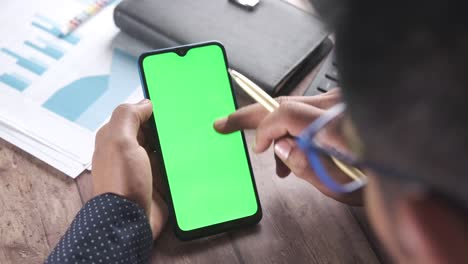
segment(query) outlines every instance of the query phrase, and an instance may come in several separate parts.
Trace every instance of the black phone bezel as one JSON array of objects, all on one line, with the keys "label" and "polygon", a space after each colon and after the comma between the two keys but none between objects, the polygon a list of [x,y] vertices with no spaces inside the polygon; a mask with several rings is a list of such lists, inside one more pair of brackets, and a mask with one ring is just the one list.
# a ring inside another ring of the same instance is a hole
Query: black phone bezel
[{"label": "black phone bezel", "polygon": [[[154,132],[156,137],[155,149],[161,154],[158,156],[160,164],[160,172],[163,178],[164,185],[168,191],[168,194],[166,198],[169,206],[170,217],[174,226],[175,235],[181,240],[186,241],[208,236],[217,234],[236,229],[240,227],[254,225],[258,223],[262,218],[262,209],[258,193],[255,179],[245,138],[244,132],[240,130],[241,134],[245,153],[247,157],[248,164],[257,204],[257,212],[250,216],[200,228],[188,231],[184,231],[179,227],[176,219],[172,197],[170,193],[170,188],[168,183],[164,160],[159,140],[159,137],[154,116],[153,114],[151,117],[151,128]],[[141,54],[138,60],[138,65],[140,77],[145,98],[150,99],[149,93],[143,67],[143,61],[147,57],[164,53],[174,52],[180,56],[184,56],[190,49],[202,47],[211,45],[215,45],[221,48],[224,58],[227,73],[229,62],[228,61],[225,48],[219,41],[210,41],[208,42],[204,42],[170,48],[155,50]],[[231,94],[235,104],[235,108],[238,109],[238,106],[233,86],[232,79],[228,73],[228,77],[231,90]]]}]

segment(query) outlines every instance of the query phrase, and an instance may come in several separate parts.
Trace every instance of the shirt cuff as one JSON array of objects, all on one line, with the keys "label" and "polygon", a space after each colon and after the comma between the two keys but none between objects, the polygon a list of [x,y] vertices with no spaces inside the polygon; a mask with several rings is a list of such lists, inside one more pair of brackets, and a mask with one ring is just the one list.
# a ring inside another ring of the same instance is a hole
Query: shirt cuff
[{"label": "shirt cuff", "polygon": [[86,203],[75,218],[67,231],[48,258],[45,263],[94,263],[146,263],[149,261],[153,241],[151,228],[147,217],[143,208],[131,201],[115,194],[107,193],[96,197]]}]

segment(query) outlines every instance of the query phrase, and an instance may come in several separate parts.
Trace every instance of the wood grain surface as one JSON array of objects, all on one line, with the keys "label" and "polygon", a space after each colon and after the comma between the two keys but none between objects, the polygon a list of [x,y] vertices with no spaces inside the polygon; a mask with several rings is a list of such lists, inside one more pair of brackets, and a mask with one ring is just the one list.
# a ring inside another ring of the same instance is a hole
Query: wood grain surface
[{"label": "wood grain surface", "polygon": [[[154,245],[152,263],[342,263],[376,263],[380,262],[370,235],[366,221],[359,209],[357,211],[326,197],[315,190],[312,186],[292,175],[284,179],[278,178],[275,174],[273,154],[271,149],[262,155],[250,154],[263,210],[263,219],[257,226],[190,242],[179,242],[168,226]],[[85,172],[75,181],[6,142],[0,139],[0,264],[21,263],[41,263],[56,244],[83,204],[92,197],[91,173]],[[314,75],[313,71],[292,94],[301,94]],[[295,4],[312,12],[307,0],[289,0]],[[251,143],[254,138],[254,131],[246,131],[247,142]],[[249,104],[249,100],[241,98],[241,105]]]},{"label": "wood grain surface", "polygon": [[2,140],[0,140],[0,263],[4,264],[17,263],[41,263],[64,233],[76,214],[82,206],[82,201],[75,181]]}]

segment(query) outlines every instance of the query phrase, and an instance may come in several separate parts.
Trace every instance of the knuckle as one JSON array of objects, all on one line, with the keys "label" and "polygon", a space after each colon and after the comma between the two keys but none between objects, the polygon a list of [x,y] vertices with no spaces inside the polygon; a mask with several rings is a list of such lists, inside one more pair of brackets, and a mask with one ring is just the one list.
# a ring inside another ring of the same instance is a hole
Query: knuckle
[{"label": "knuckle", "polygon": [[276,98],[276,100],[281,106],[281,104],[286,102],[289,101],[290,101],[290,97],[288,96],[280,96]]},{"label": "knuckle", "polygon": [[322,95],[321,96],[319,99],[319,104],[322,108],[326,108],[331,107],[331,106],[337,104],[340,100],[341,102],[341,94],[339,90],[340,89],[334,89]]},{"label": "knuckle", "polygon": [[123,133],[115,132],[113,132],[113,130],[109,128],[108,124],[106,124],[96,133],[95,148],[96,149],[108,146],[120,150],[128,148],[133,143],[132,138],[131,138]]},{"label": "knuckle", "polygon": [[114,146],[115,149],[120,150],[124,150],[129,148],[132,144],[133,140],[128,136],[121,134],[119,135],[113,136],[111,139],[111,145]]},{"label": "knuckle", "polygon": [[265,133],[271,126],[271,122],[268,120],[262,120],[257,127],[256,132],[257,137],[263,138],[263,137]]},{"label": "knuckle", "polygon": [[135,114],[135,110],[133,106],[129,104],[122,104],[118,106],[117,106],[115,110],[113,112],[112,116],[118,117],[123,116],[134,114]]},{"label": "knuckle", "polygon": [[227,117],[226,121],[229,123],[235,122],[236,120],[238,115],[236,113],[238,112],[236,112],[229,114]]},{"label": "knuckle", "polygon": [[280,105],[279,109],[278,109],[280,114],[285,115],[290,115],[291,112],[293,112],[294,108],[296,104],[296,103],[290,100],[289,101],[285,101],[281,104]]},{"label": "knuckle", "polygon": [[100,141],[104,138],[105,138],[106,133],[107,129],[107,124],[103,126],[96,132],[96,142],[99,141]]},{"label": "knuckle", "polygon": [[135,106],[130,104],[121,104],[114,110],[110,122],[112,126],[119,126],[126,122],[131,121],[131,122],[138,121],[139,121],[139,114]]}]

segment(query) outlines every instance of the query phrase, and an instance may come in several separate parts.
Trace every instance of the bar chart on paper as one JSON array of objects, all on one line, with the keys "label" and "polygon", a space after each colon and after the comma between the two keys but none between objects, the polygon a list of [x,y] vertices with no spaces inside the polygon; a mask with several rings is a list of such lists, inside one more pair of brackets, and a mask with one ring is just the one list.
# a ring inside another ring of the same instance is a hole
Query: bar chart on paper
[{"label": "bar chart on paper", "polygon": [[27,70],[38,75],[42,75],[47,69],[47,65],[43,63],[32,57],[27,58],[7,48],[1,48],[0,51],[10,56],[15,59],[16,59],[16,64],[21,67],[22,67]]},{"label": "bar chart on paper", "polygon": [[[31,2],[27,7],[22,1],[12,1],[5,11],[0,10],[5,19],[15,20],[14,31],[4,28],[0,29],[7,38],[0,39],[0,137],[14,144],[71,176],[75,177],[89,165],[94,148],[94,137],[97,130],[110,116],[115,107],[124,102],[142,97],[136,57],[129,55],[115,46],[114,41],[119,32],[113,21],[113,10],[116,5],[109,5],[82,25],[65,36],[61,33],[64,23],[84,10],[88,6],[96,4],[96,0],[43,0]],[[119,47],[123,49],[133,43],[127,43]]]},{"label": "bar chart on paper", "polygon": [[[59,30],[59,25],[51,19],[49,19],[41,15],[35,15],[31,23],[31,27],[38,29],[37,31],[30,31],[37,35],[32,37],[26,36],[32,39],[25,39],[22,44],[21,51],[16,51],[16,47],[0,47],[0,52],[14,60],[17,67],[19,67],[34,75],[41,76],[47,72],[49,65],[45,62],[37,58],[39,53],[55,60],[59,60],[65,55],[66,50],[58,44],[52,42],[67,42],[72,45],[75,45],[79,43],[80,39],[77,35],[71,34],[65,38],[62,39],[58,38]],[[14,69],[10,72],[0,72],[0,82],[20,92],[21,92],[28,88],[31,84],[31,82],[27,76],[22,76],[19,71]],[[27,50],[27,54],[21,54],[26,52]]]},{"label": "bar chart on paper", "polygon": [[64,49],[40,37],[39,36],[35,42],[27,40],[23,42],[25,45],[30,47],[56,60],[60,60],[63,57],[65,53]]},{"label": "bar chart on paper", "polygon": [[[91,131],[95,131],[109,116],[115,107],[127,99],[139,84],[139,77],[136,65],[136,58],[130,56],[119,50],[114,50],[112,54],[112,61],[108,74],[85,76],[72,81],[67,85],[58,89],[42,106],[52,112]],[[60,37],[60,24],[45,16],[36,14],[30,24],[36,35],[30,36],[21,43],[25,47],[22,51],[28,50],[28,54],[22,54],[9,47],[1,47],[0,51],[15,60],[17,66],[36,76],[40,76],[46,73],[49,68],[66,56],[67,52],[71,52],[81,42],[81,36],[74,33],[70,34],[65,37]],[[24,91],[31,85],[31,81],[26,77],[15,71],[11,72],[0,73],[0,82],[20,92]],[[38,59],[39,54],[50,59],[49,64]]]},{"label": "bar chart on paper", "polygon": [[20,92],[24,90],[30,85],[30,81],[23,77],[15,73],[10,74],[6,73],[3,73],[0,77],[0,82],[1,82]]}]

